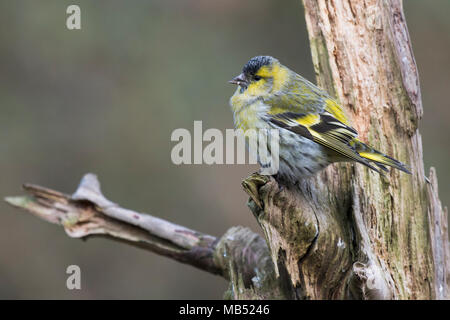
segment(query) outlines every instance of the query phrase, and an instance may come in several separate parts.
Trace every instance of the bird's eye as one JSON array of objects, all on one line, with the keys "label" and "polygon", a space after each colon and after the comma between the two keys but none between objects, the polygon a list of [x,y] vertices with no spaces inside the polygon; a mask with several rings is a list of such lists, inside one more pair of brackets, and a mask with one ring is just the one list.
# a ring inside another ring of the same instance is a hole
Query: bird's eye
[{"label": "bird's eye", "polygon": [[260,76],[254,76],[254,80],[257,81],[261,80],[263,78]]}]

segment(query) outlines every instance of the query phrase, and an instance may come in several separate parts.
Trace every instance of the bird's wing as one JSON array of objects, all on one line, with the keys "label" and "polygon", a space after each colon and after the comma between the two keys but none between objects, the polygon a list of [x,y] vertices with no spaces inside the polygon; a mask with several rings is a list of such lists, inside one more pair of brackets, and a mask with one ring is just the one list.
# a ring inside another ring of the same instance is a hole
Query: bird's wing
[{"label": "bird's wing", "polygon": [[325,102],[325,107],[324,111],[331,113],[333,117],[334,117],[345,125],[350,126],[350,121],[349,121],[347,116],[342,108],[337,102],[330,98],[326,98],[324,102]]},{"label": "bird's wing", "polygon": [[353,141],[357,135],[356,130],[341,121],[329,111],[325,110],[322,113],[308,114],[289,112],[279,113],[270,115],[269,121],[276,126],[298,134],[334,151],[347,159],[356,161],[363,164],[376,171],[380,172],[377,168],[373,167],[369,162],[358,154],[353,146]]}]

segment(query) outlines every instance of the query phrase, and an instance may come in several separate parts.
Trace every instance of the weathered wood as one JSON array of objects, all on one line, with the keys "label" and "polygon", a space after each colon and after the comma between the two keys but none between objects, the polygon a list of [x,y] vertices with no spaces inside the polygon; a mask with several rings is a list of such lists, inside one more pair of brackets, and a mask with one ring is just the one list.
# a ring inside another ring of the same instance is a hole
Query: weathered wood
[{"label": "weathered wood", "polygon": [[338,298],[363,299],[448,299],[449,249],[447,231],[447,211],[442,209],[437,193],[436,174],[432,168],[429,185],[425,176],[422,155],[422,147],[418,124],[423,112],[417,70],[400,1],[364,0],[303,0],[314,65],[319,85],[335,95],[348,112],[362,140],[411,166],[412,176],[392,169],[386,178],[360,165],[341,164],[332,166],[315,179],[304,181],[298,189],[280,191],[275,180],[252,176],[243,183],[251,196],[251,207],[266,235],[277,272],[289,284],[293,297],[315,299]]},{"label": "weathered wood", "polygon": [[243,181],[243,187],[250,196],[249,206],[263,230],[267,241],[243,227],[233,227],[218,239],[157,218],[122,208],[103,197],[95,176],[87,176],[75,194],[70,196],[45,188],[29,185],[25,188],[33,196],[6,198],[10,204],[25,209],[50,222],[62,225],[71,237],[81,237],[101,234],[130,243],[222,276],[231,282],[225,297],[235,299],[449,299],[450,257],[447,222],[447,208],[443,209],[439,199],[436,172],[432,167],[428,180],[425,175],[422,157],[422,145],[418,125],[423,112],[417,71],[400,0],[303,0],[313,59],[319,85],[335,95],[347,111],[362,140],[411,166],[412,175],[393,170],[385,178],[359,164],[338,164],[330,166],[316,177],[301,181],[298,187],[281,188],[273,178],[255,174]]},{"label": "weathered wood", "polygon": [[286,298],[285,292],[277,280],[267,245],[262,237],[246,228],[242,227],[232,227],[223,236],[218,238],[192,230],[151,215],[123,208],[117,204],[107,199],[102,193],[96,176],[92,174],[86,174],[74,194],[68,195],[55,190],[35,185],[27,184],[23,188],[31,195],[5,198],[6,202],[18,208],[23,209],[50,223],[61,225],[69,236],[73,238],[85,238],[95,236],[105,236],[111,239],[127,243],[193,266],[208,272],[219,275],[230,281],[230,289],[226,294],[226,298],[279,299]]}]

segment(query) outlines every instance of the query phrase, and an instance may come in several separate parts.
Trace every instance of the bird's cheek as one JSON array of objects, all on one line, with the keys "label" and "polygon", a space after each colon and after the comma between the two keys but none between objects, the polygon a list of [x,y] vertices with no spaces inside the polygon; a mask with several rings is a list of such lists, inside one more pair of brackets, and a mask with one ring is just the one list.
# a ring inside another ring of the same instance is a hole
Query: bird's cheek
[{"label": "bird's cheek", "polygon": [[257,93],[257,89],[258,89],[256,84],[255,83],[251,83],[247,88],[247,94],[252,95],[256,95]]},{"label": "bird's cheek", "polygon": [[266,81],[266,91],[269,92],[273,92],[274,90],[274,85],[273,80],[274,79],[270,78]]},{"label": "bird's cheek", "polygon": [[267,89],[266,85],[268,84],[263,80],[259,80],[258,82],[253,83],[248,86],[247,90],[248,94],[255,96],[259,96],[265,94]]}]

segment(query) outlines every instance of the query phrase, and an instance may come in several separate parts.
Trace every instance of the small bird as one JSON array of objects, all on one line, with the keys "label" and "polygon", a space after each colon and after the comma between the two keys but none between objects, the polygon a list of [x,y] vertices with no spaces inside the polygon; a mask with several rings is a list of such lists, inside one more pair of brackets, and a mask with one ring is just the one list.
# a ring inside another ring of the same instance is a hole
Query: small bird
[{"label": "small bird", "polygon": [[[276,59],[270,56],[256,56],[249,60],[244,66],[241,73],[229,82],[238,86],[230,101],[236,128],[241,129],[245,132],[250,129],[258,130],[279,129],[279,170],[275,176],[277,180],[289,184],[294,184],[303,178],[312,176],[333,162],[351,161],[360,163],[382,174],[380,170],[387,171],[386,165],[410,174],[406,165],[376,150],[357,139],[358,133],[351,125],[342,107],[325,91],[283,65]],[[261,166],[267,165],[258,160]]]}]

